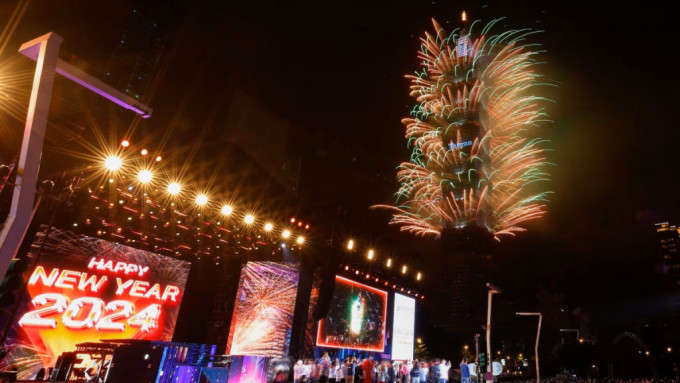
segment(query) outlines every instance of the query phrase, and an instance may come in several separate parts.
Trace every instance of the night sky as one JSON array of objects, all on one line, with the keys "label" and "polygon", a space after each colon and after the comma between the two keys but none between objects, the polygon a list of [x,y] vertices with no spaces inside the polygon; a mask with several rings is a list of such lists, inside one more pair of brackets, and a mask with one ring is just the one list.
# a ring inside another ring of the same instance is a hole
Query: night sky
[{"label": "night sky", "polygon": [[[294,2],[243,1],[214,4],[191,2],[66,1],[32,2],[0,58],[0,63],[15,54],[18,44],[54,29],[66,39],[61,49],[96,67],[105,63],[123,30],[131,8],[138,6],[168,31],[168,41],[162,62],[163,74],[149,103],[154,109],[154,118],[144,122],[148,134],[171,134],[179,141],[196,136],[196,129],[222,129],[206,117],[235,85],[293,124],[296,146],[303,158],[300,201],[310,207],[344,205],[357,231],[376,240],[387,238],[409,243],[410,236],[397,236],[395,228],[387,228],[388,215],[367,208],[373,204],[394,202],[396,165],[408,158],[402,120],[413,105],[404,75],[417,69],[418,38],[434,18],[451,30],[463,9],[474,19],[508,18],[500,24],[509,28],[529,27],[545,31],[532,39],[545,48],[543,71],[558,87],[544,94],[557,102],[549,108],[554,123],[545,134],[552,142],[552,200],[546,218],[528,225],[529,232],[515,239],[505,239],[497,249],[498,268],[507,271],[498,278],[510,295],[534,294],[539,283],[566,294],[569,304],[596,309],[626,301],[634,302],[658,291],[660,284],[651,260],[655,255],[653,224],[660,221],[680,222],[677,173],[679,130],[675,119],[680,101],[675,56],[676,45],[670,11],[660,4],[642,3],[635,7],[620,5],[601,9],[569,2],[462,2],[458,1]],[[0,3],[0,25],[4,25],[17,2]]]}]

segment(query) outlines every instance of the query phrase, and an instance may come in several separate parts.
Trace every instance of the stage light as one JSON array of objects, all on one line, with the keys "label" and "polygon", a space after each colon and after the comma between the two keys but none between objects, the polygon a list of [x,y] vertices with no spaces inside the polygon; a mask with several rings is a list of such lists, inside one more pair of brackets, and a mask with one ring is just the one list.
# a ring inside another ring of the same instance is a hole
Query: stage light
[{"label": "stage light", "polygon": [[670,353],[672,352],[672,348],[671,347],[667,347],[667,352]]},{"label": "stage light", "polygon": [[255,217],[253,215],[249,214],[244,217],[244,221],[245,223],[250,225],[250,224],[254,223],[255,219]]},{"label": "stage light", "polygon": [[145,184],[151,182],[153,176],[152,172],[146,169],[144,169],[139,172],[137,176],[138,181]]},{"label": "stage light", "polygon": [[462,22],[466,22],[467,20],[467,14],[464,10],[461,15],[461,20]]},{"label": "stage light", "polygon": [[130,144],[131,143],[127,140],[123,140],[121,143],[121,146],[125,148],[127,148]]},{"label": "stage light", "polygon": [[104,162],[104,165],[107,170],[112,171],[116,171],[120,169],[122,165],[122,161],[120,157],[114,155],[107,157]]},{"label": "stage light", "polygon": [[351,239],[350,239],[347,244],[347,249],[349,250],[353,250],[354,246],[354,241]]},{"label": "stage light", "polygon": [[195,201],[198,206],[204,206],[208,203],[208,199],[207,195],[203,194],[200,194],[196,196]]},{"label": "stage light", "polygon": [[370,261],[371,260],[374,258],[374,250],[370,249],[368,252],[367,257]]},{"label": "stage light", "polygon": [[224,205],[221,209],[221,214],[225,216],[229,216],[233,211],[233,208],[229,205]]},{"label": "stage light", "polygon": [[286,239],[290,237],[291,233],[289,230],[284,230],[281,235],[282,235],[282,238]]},{"label": "stage light", "polygon": [[266,223],[264,226],[264,230],[267,232],[271,232],[273,229],[273,225],[270,223]]},{"label": "stage light", "polygon": [[305,237],[300,236],[296,239],[296,243],[300,245],[302,245],[303,244],[305,239],[303,238]]},{"label": "stage light", "polygon": [[291,223],[295,223],[296,219],[295,218],[291,218],[290,221]]},{"label": "stage light", "polygon": [[146,149],[142,149],[141,151],[141,155],[144,156],[146,156],[148,154],[148,150]]},{"label": "stage light", "polygon": [[284,243],[282,243],[281,246],[281,248],[286,248],[286,244]]},{"label": "stage light", "polygon": [[407,265],[403,265],[402,267],[402,271],[401,269],[402,274],[406,274],[407,270]]},{"label": "stage light", "polygon": [[171,195],[177,195],[181,192],[181,188],[182,189],[180,184],[176,182],[171,182],[167,187],[167,192]]},{"label": "stage light", "polygon": [[160,162],[162,159],[162,158],[160,155],[156,157],[156,162]]},{"label": "stage light", "polygon": [[391,258],[388,258],[386,265],[389,269],[392,265],[392,261]]},{"label": "stage light", "polygon": [[416,276],[416,280],[419,281],[421,280],[422,276],[421,272],[418,272]]}]

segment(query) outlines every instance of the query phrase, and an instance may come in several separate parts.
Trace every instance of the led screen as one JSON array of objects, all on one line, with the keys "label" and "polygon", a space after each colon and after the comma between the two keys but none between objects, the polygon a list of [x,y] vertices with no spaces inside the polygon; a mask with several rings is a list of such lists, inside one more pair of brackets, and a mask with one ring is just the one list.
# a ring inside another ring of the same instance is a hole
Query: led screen
[{"label": "led screen", "polygon": [[413,360],[414,340],[415,312],[415,299],[399,294],[395,293],[394,306],[394,310],[392,338],[392,358],[396,360]]},{"label": "led screen", "polygon": [[242,269],[230,331],[227,350],[231,355],[240,355],[278,357],[285,357],[288,353],[296,298],[299,273],[297,263],[253,262],[248,262]]},{"label": "led screen", "polygon": [[387,292],[341,277],[336,275],[335,286],[328,316],[319,322],[317,337],[317,346],[323,347],[342,348],[379,352],[384,351],[385,323],[387,304]]},{"label": "led screen", "polygon": [[17,308],[14,325],[5,344],[10,352],[4,363],[20,366],[19,379],[34,377],[40,368],[52,366],[63,351],[73,351],[78,343],[98,341],[102,339],[141,339],[171,341],[190,267],[189,263],[96,238],[82,236],[54,228],[38,234],[28,254],[34,265],[25,273],[26,291]]},{"label": "led screen", "polygon": [[268,358],[260,356],[233,356],[228,381],[230,383],[267,383],[268,367]]}]

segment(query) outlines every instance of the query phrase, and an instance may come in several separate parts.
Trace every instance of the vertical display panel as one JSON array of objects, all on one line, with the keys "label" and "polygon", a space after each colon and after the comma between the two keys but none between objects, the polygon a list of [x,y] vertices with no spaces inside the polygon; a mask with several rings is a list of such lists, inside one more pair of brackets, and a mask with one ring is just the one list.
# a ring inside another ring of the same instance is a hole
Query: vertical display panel
[{"label": "vertical display panel", "polygon": [[394,309],[392,339],[392,358],[396,360],[413,360],[414,342],[415,314],[415,299],[400,294],[394,293]]},{"label": "vertical display panel", "polygon": [[334,291],[330,309],[326,318],[322,319],[319,323],[317,335],[317,347],[344,348],[376,352],[384,352],[385,344],[385,325],[387,305],[387,292],[336,275]]},{"label": "vertical display panel", "polygon": [[31,378],[43,367],[53,366],[61,352],[74,350],[77,343],[96,342],[102,339],[139,339],[171,341],[190,267],[190,263],[96,238],[88,237],[54,228],[48,231],[38,233],[28,255],[34,265],[24,274],[27,285],[26,292],[18,302],[14,324],[5,343],[10,354],[2,362],[8,366],[19,366],[19,379]]},{"label": "vertical display panel", "polygon": [[275,357],[284,357],[288,355],[299,276],[298,263],[256,262],[248,262],[242,269],[230,330],[227,348],[227,352],[233,355],[241,355]]}]

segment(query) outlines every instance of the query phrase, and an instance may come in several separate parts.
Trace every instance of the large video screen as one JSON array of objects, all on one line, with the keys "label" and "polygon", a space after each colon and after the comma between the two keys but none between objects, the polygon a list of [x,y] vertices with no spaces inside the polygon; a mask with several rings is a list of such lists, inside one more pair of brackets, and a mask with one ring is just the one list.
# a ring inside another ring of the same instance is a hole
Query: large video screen
[{"label": "large video screen", "polygon": [[414,342],[415,312],[415,299],[399,294],[395,293],[392,339],[392,358],[396,360],[413,360]]},{"label": "large video screen", "polygon": [[319,322],[317,337],[317,346],[321,347],[342,348],[378,352],[384,351],[385,345],[385,322],[387,306],[387,292],[336,275],[335,286],[328,316]]},{"label": "large video screen", "polygon": [[248,262],[242,269],[231,325],[227,347],[227,352],[233,355],[240,355],[274,357],[284,357],[288,355],[299,276],[298,263],[258,262]]},{"label": "large video screen", "polygon": [[4,345],[10,352],[2,363],[19,368],[19,379],[32,378],[41,368],[53,366],[58,356],[65,351],[73,351],[78,343],[98,341],[102,339],[141,339],[171,341],[190,267],[189,263],[96,238],[82,236],[55,228],[38,234],[28,254],[34,265],[25,272],[26,292],[18,304],[14,324]]}]

